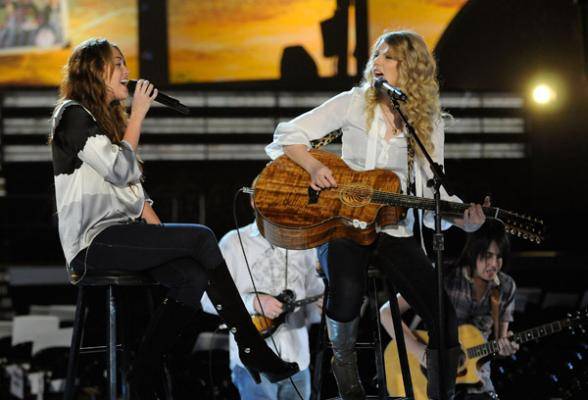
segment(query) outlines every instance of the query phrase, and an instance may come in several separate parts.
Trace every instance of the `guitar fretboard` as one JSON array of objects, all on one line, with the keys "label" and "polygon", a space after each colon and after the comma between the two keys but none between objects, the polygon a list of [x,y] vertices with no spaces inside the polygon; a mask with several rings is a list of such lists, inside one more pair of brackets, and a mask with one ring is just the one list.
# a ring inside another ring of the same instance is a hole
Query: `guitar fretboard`
[{"label": "guitar fretboard", "polygon": [[[520,344],[556,333],[557,333],[571,326],[571,320],[566,319],[542,325],[513,335],[510,339]],[[498,342],[495,340],[489,342],[468,348],[466,351],[468,358],[476,358],[498,353]]]},{"label": "guitar fretboard", "polygon": [[[501,220],[507,228],[507,232],[521,236],[526,239],[539,243],[543,240],[543,222],[523,216],[495,207],[482,207],[483,212],[487,217],[494,218]],[[434,199],[425,198],[390,192],[376,190],[372,192],[363,188],[355,188],[351,187],[342,190],[351,197],[364,198],[368,197],[370,202],[385,205],[428,210],[434,210],[436,206]],[[466,203],[461,203],[446,201],[441,201],[440,206],[442,215],[461,216],[470,205]]]},{"label": "guitar fretboard", "polygon": [[[435,203],[434,199],[423,198],[394,193],[379,191],[374,191],[372,198],[372,202],[381,204],[399,206],[410,208],[414,208],[430,210],[435,210]],[[470,206],[469,204],[452,202],[445,201],[441,201],[441,208],[443,212],[448,213],[461,214]],[[493,207],[484,207],[483,210],[486,215],[492,217],[497,217],[501,210]]]}]

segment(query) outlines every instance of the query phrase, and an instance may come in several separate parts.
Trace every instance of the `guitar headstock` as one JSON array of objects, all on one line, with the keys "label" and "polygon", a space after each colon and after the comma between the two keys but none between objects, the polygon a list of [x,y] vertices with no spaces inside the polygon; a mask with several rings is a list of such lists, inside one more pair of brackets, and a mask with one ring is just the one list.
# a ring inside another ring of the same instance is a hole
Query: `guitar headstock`
[{"label": "guitar headstock", "polygon": [[578,334],[585,335],[587,332],[588,312],[588,308],[576,311],[572,313],[568,313],[567,321],[569,321],[569,327],[570,331],[574,334]]},{"label": "guitar headstock", "polygon": [[494,217],[504,223],[507,232],[513,235],[539,244],[543,242],[545,238],[545,227],[542,220],[525,215],[521,215],[516,213],[500,209],[494,209],[498,210]]}]

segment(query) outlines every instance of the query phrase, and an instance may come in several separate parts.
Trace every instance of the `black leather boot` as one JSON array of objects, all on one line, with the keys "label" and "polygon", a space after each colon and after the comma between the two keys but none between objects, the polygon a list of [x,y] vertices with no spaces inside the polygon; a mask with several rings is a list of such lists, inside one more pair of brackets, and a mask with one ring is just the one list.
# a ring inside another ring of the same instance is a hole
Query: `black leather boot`
[{"label": "black leather boot", "polygon": [[340,395],[342,400],[361,400],[365,399],[365,392],[359,374],[357,364],[357,356],[355,350],[355,344],[357,336],[359,317],[349,322],[338,322],[327,317],[326,320],[328,335],[332,344],[333,356],[331,360],[332,369],[336,380]]},{"label": "black leather boot", "polygon": [[[452,400],[455,396],[455,385],[459,361],[463,353],[460,347],[457,346],[446,350],[446,364],[440,367],[443,369],[443,386],[447,394],[445,399]],[[427,387],[427,392],[429,399],[437,400],[440,399],[439,370],[438,359],[439,361],[439,350],[426,349],[426,355],[427,377],[428,382]]]},{"label": "black leather boot", "polygon": [[259,373],[263,373],[271,382],[277,382],[287,378],[298,372],[299,368],[296,363],[286,362],[278,357],[267,345],[265,341],[259,334],[252,321],[225,263],[224,263],[209,271],[209,284],[206,292],[219,315],[229,327],[234,336],[239,349],[239,357],[257,383],[261,382]]},{"label": "black leather boot", "polygon": [[162,397],[157,394],[162,392],[163,386],[163,357],[172,347],[182,330],[192,322],[197,314],[197,310],[192,307],[179,303],[172,299],[167,298],[156,310],[148,325],[128,375],[132,400],[156,400]]}]

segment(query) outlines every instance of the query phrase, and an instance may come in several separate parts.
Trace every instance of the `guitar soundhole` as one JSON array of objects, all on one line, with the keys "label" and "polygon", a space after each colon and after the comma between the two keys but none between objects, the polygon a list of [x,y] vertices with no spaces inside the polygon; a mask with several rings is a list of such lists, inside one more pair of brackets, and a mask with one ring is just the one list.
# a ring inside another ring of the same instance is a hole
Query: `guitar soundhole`
[{"label": "guitar soundhole", "polygon": [[342,203],[348,206],[353,207],[361,207],[366,205],[370,202],[373,193],[373,189],[367,186],[360,184],[352,184],[341,187],[340,186],[339,197]]}]

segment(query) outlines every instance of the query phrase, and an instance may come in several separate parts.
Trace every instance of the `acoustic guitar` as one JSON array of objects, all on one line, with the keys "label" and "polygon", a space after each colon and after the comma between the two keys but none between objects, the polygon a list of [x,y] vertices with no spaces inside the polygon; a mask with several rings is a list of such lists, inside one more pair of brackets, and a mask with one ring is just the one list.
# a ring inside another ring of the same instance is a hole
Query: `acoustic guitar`
[{"label": "acoustic guitar", "polygon": [[[255,180],[253,187],[253,195],[257,226],[263,236],[273,245],[288,249],[304,249],[313,248],[334,239],[345,237],[364,245],[371,244],[377,237],[376,226],[395,224],[405,216],[407,208],[432,210],[436,207],[433,199],[400,194],[400,181],[392,171],[380,169],[365,171],[355,171],[348,167],[342,159],[335,154],[319,150],[310,150],[311,154],[329,168],[339,187],[316,191],[309,186],[309,176],[306,171],[284,155],[269,163]],[[483,207],[485,216],[502,220],[508,232],[538,243],[544,240],[544,230],[542,221],[494,207]],[[448,216],[461,216],[469,204],[441,201],[442,214]]]},{"label": "acoustic guitar", "polygon": [[[482,382],[478,374],[479,367],[490,358],[498,354],[498,345],[496,340],[486,341],[480,331],[473,325],[465,324],[458,327],[459,340],[462,350],[466,356],[464,365],[459,367],[456,381],[456,385],[477,385]],[[584,332],[583,326],[588,318],[588,309],[568,316],[568,318],[556,321],[514,334],[510,339],[520,344],[524,343],[567,330],[579,329]],[[393,397],[400,397],[405,396],[404,385],[398,355],[396,341],[391,341],[385,349],[384,356],[387,385],[388,392]],[[421,365],[418,359],[411,353],[407,352],[415,400],[427,400],[426,388],[427,384],[426,371]],[[420,330],[413,332],[420,342],[428,343],[428,332]]]},{"label": "acoustic guitar", "polygon": [[273,296],[283,304],[283,312],[277,317],[273,319],[260,314],[255,314],[251,317],[254,325],[260,334],[264,339],[270,337],[286,319],[287,315],[292,312],[298,307],[312,303],[323,297],[323,294],[313,296],[299,300],[295,300],[295,295],[293,291],[286,289],[277,296]]}]

